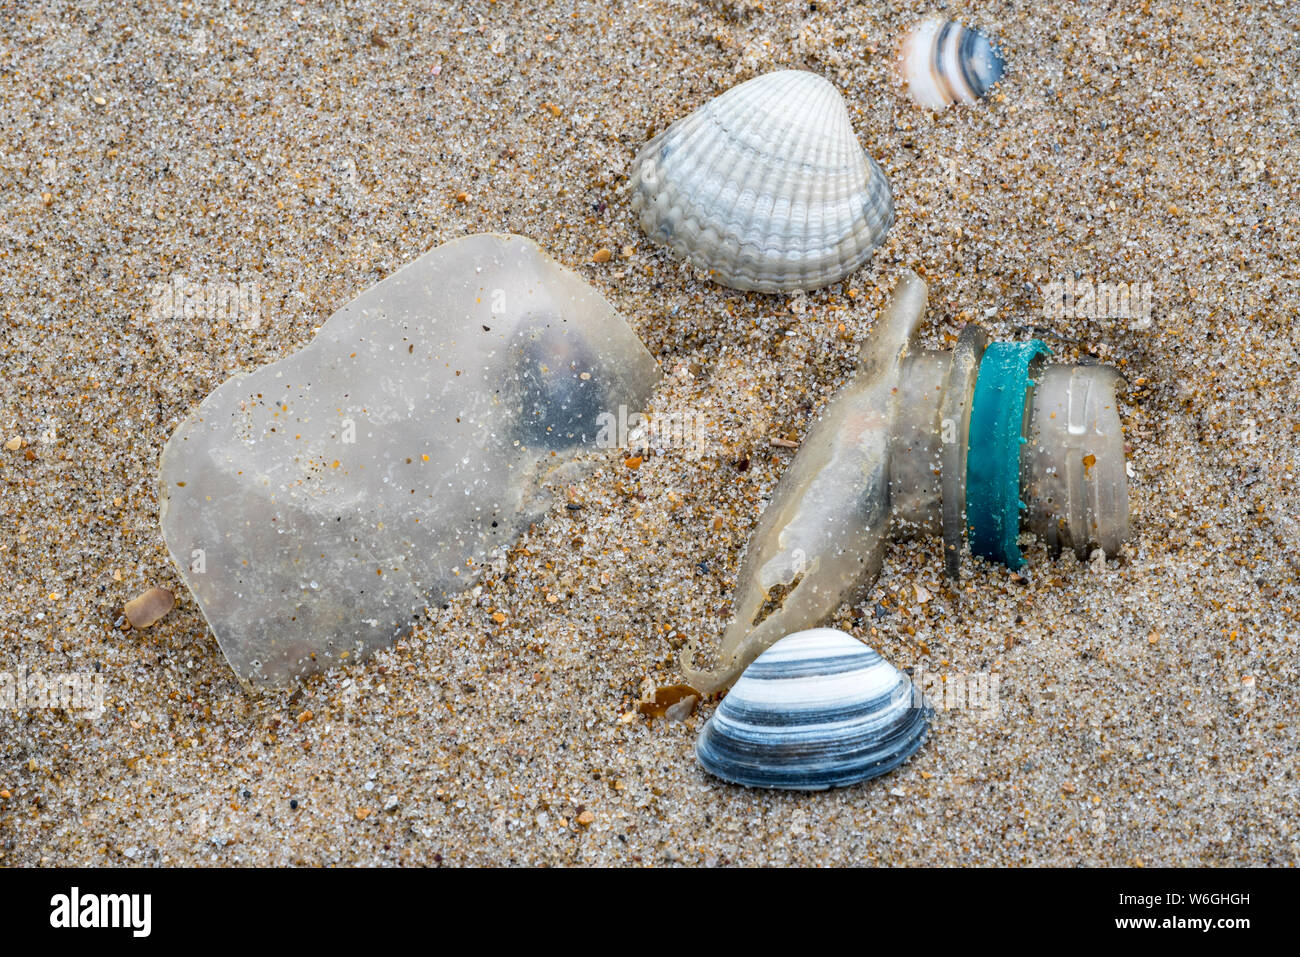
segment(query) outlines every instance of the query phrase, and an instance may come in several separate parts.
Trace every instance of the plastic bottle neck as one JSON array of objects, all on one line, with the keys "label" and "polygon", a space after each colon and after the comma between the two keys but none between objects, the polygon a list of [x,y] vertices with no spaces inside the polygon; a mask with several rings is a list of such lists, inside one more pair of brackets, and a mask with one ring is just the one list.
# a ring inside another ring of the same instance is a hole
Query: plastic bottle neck
[{"label": "plastic bottle neck", "polygon": [[1057,553],[1067,546],[1083,559],[1096,547],[1113,556],[1129,534],[1127,488],[1123,435],[1115,392],[1124,379],[1109,366],[1056,364],[1046,360],[1048,348],[1040,342],[986,344],[983,334],[973,325],[964,330],[954,351],[917,350],[904,359],[890,448],[890,501],[894,537],[943,534],[949,575],[957,575],[963,542],[969,542],[972,553],[1018,568],[1022,560],[1016,540],[1022,531],[1032,532]]}]

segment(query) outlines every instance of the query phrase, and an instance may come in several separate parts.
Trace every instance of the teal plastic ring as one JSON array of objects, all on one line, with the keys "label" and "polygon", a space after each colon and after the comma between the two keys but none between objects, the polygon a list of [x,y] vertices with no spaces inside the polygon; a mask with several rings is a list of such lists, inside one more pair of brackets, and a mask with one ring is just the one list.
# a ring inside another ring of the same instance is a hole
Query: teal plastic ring
[{"label": "teal plastic ring", "polygon": [[1026,400],[1031,384],[1030,371],[1036,357],[1052,354],[1050,348],[1038,339],[1017,343],[995,343],[988,345],[980,364],[971,411],[966,487],[968,538],[972,554],[1005,563],[1011,569],[1019,568],[1023,560],[1017,543],[1021,510],[1025,507],[1020,498],[1020,455]]}]

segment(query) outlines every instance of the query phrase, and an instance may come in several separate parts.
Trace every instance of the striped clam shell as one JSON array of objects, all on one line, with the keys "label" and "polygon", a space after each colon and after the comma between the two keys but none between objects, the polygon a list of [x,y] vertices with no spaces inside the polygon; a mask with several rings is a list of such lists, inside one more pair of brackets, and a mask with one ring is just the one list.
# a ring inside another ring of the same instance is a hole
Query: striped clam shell
[{"label": "striped clam shell", "polygon": [[970,105],[988,92],[1004,73],[1004,60],[988,38],[978,31],[941,17],[932,17],[919,22],[909,31],[900,45],[897,66],[899,75],[916,104],[940,111],[955,101]]},{"label": "striped clam shell", "polygon": [[895,769],[919,749],[925,739],[931,712],[906,676],[882,659],[875,651],[840,630],[818,628],[791,634],[772,645],[746,669],[706,724],[697,741],[696,752],[701,765],[714,776],[745,786],[803,790],[817,790],[856,783]]},{"label": "striped clam shell", "polygon": [[862,265],[884,238],[895,217],[889,184],[876,162],[864,152],[853,131],[844,99],[828,80],[806,71],[777,71],[753,79],[721,94],[650,141],[635,159],[631,179],[631,202],[649,239],[668,248],[673,255],[709,271],[714,280],[736,289],[769,292],[808,290],[838,282]]}]

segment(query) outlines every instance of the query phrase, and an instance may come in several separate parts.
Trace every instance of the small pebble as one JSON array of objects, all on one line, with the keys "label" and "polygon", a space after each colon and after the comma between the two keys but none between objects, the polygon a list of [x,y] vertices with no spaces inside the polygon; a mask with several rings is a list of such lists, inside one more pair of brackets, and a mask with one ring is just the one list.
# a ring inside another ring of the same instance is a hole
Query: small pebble
[{"label": "small pebble", "polygon": [[125,617],[134,629],[146,629],[167,615],[175,605],[174,594],[166,589],[156,587],[148,590],[126,604],[124,610]]}]

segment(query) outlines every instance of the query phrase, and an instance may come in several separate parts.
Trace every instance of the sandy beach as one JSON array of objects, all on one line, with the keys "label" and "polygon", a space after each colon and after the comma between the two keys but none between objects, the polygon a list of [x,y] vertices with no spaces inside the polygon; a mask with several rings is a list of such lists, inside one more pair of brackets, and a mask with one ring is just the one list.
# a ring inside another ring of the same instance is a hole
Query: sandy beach
[{"label": "sandy beach", "polygon": [[[10,3],[0,18],[0,303],[0,674],[82,675],[102,690],[103,714],[44,707],[0,709],[0,865],[1293,865],[1300,859],[1298,472],[1300,468],[1300,191],[1297,187],[1300,56],[1288,3],[833,3],[684,0],[344,4],[289,1],[236,5]],[[301,349],[336,308],[441,242],[490,230],[529,236],[600,291],[632,326],[665,371],[653,407],[698,412],[712,424],[700,456],[664,449],[633,469],[609,449],[475,586],[374,659],[309,677],[295,690],[244,693],[168,555],[158,521],[158,457],[171,432],[220,382]],[[692,747],[714,701],[679,723],[647,717],[636,706],[649,691],[681,682],[677,656],[690,639],[712,648],[727,623],[746,540],[800,439],[848,376],[901,269],[915,269],[931,287],[922,344],[950,348],[963,324],[978,321],[994,339],[1044,338],[1062,359],[1099,358],[1124,373],[1133,541],[1107,562],[1083,562],[1029,545],[1021,572],[969,559],[956,590],[944,581],[940,539],[893,544],[871,597],[832,620],[908,673],[997,683],[993,706],[940,708],[924,749],[895,773],[823,794],[768,792],[729,786],[701,771]],[[624,193],[630,164],[646,139],[740,81],[786,67],[818,72],[842,91],[860,140],[893,185],[897,222],[869,264],[839,284],[797,296],[741,293],[710,282],[646,241]],[[892,78],[893,48],[908,26],[936,9],[989,33],[1007,56],[1008,73],[989,99],[937,113],[916,108]],[[1067,279],[1149,289],[1149,317],[1043,315],[1049,284]],[[176,279],[254,289],[256,318],[157,317],[156,288]],[[121,623],[123,604],[154,585],[175,591],[177,608],[144,632]]]}]

